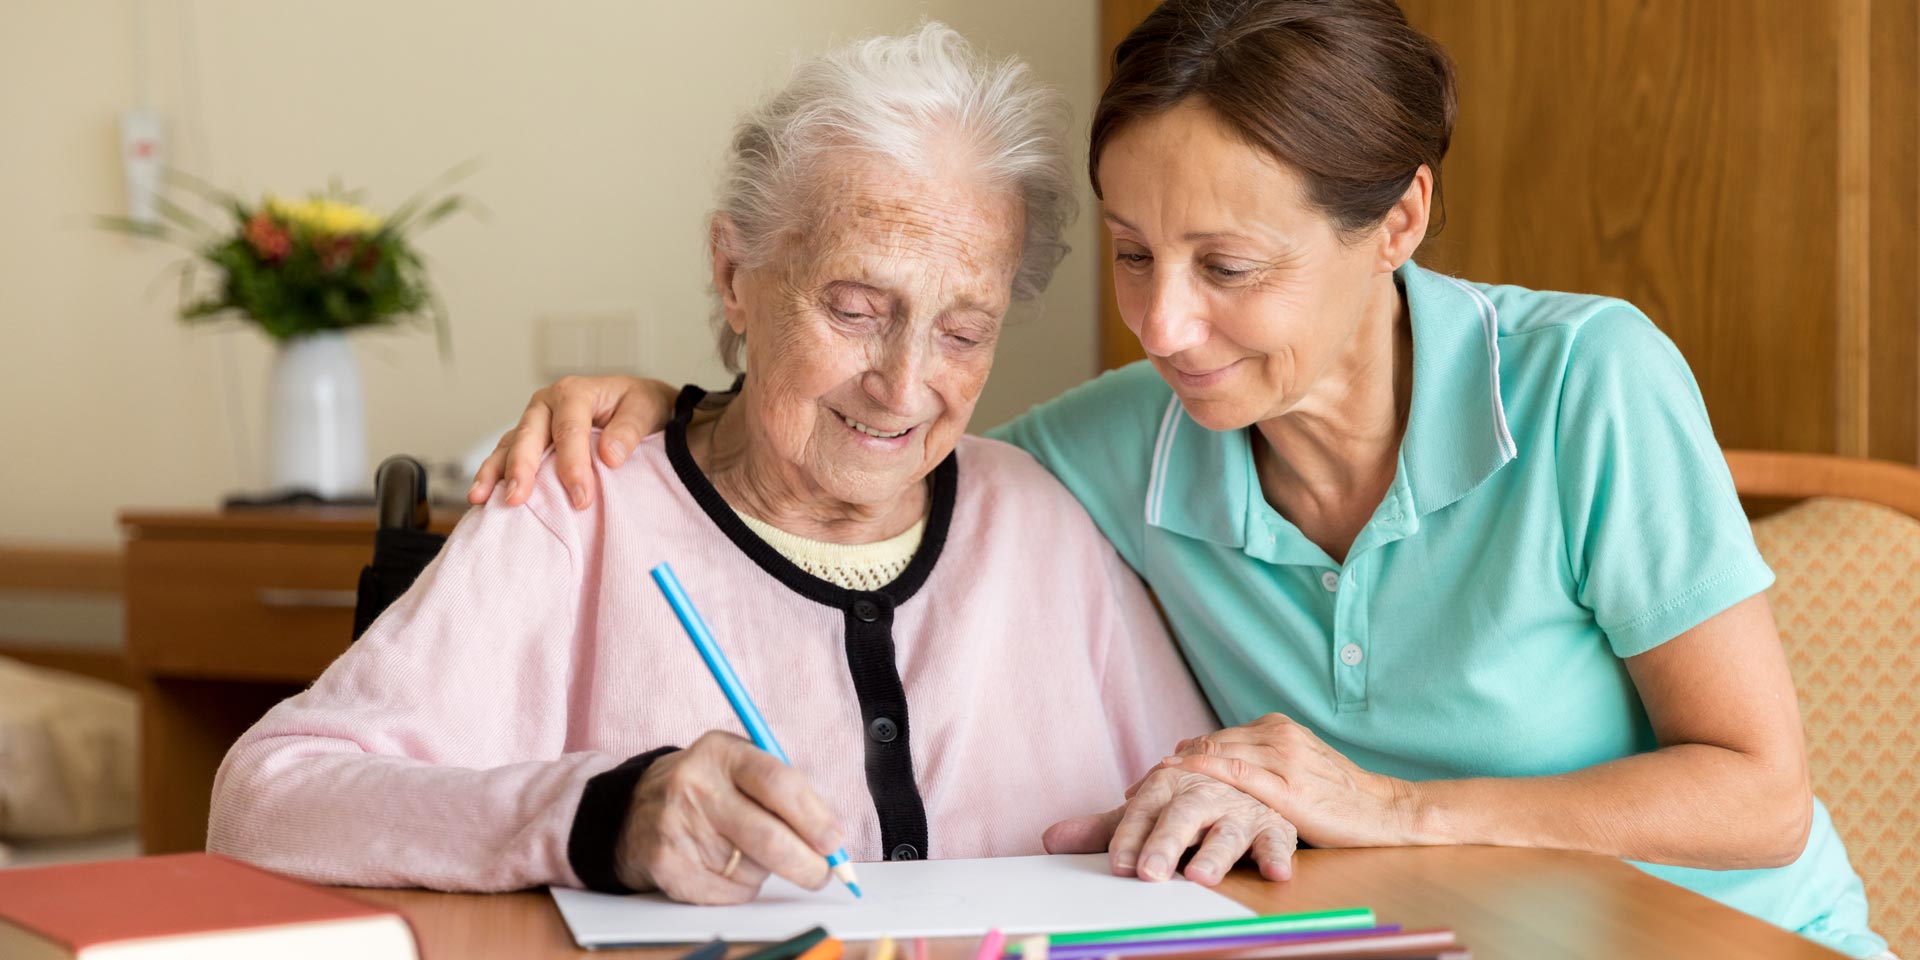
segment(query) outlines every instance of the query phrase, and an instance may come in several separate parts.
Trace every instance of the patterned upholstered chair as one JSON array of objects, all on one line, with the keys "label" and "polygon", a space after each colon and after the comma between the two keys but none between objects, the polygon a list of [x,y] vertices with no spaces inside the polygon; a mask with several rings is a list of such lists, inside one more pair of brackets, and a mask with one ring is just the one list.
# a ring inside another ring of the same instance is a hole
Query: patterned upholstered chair
[{"label": "patterned upholstered chair", "polygon": [[1754,522],[1755,539],[1778,578],[1769,595],[1795,678],[1804,719],[1812,779],[1866,884],[1874,926],[1902,956],[1920,955],[1920,469],[1885,462],[1813,455],[1727,451],[1729,465],[1742,496],[1795,499],[1802,502]]}]

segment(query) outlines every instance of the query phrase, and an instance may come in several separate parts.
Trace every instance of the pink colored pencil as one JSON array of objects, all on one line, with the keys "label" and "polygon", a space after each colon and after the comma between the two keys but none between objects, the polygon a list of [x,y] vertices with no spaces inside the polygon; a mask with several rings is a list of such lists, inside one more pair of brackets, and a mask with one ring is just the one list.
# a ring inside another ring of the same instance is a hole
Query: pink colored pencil
[{"label": "pink colored pencil", "polygon": [[974,960],[1000,960],[1005,944],[1005,937],[1001,930],[991,929],[984,937]]}]

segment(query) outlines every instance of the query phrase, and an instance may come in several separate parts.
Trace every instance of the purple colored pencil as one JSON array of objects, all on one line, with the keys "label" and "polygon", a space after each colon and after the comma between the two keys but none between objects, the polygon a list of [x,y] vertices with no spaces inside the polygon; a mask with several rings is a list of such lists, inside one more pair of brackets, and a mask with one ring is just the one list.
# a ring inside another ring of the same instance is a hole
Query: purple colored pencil
[{"label": "purple colored pencil", "polygon": [[1196,952],[1319,940],[1339,940],[1357,936],[1396,933],[1402,929],[1397,924],[1364,928],[1359,928],[1167,940],[1122,941],[1055,946],[1049,949],[1048,960],[1100,960],[1107,957],[1144,957],[1187,954]]}]

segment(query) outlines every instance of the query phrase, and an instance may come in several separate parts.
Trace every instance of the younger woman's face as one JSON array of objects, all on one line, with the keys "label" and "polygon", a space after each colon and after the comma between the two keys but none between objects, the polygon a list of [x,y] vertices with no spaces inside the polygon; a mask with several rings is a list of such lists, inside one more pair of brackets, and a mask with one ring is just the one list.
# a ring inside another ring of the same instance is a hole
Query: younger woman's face
[{"label": "younger woman's face", "polygon": [[1302,176],[1246,141],[1202,103],[1190,99],[1161,114],[1131,122],[1109,141],[1101,154],[1097,173],[1104,198],[1103,213],[1115,247],[1114,280],[1119,313],[1194,421],[1212,430],[1238,429],[1286,414],[1308,396],[1348,346],[1382,277],[1399,264],[1383,257],[1384,227],[1374,235],[1344,236],[1332,220],[1308,200]]}]

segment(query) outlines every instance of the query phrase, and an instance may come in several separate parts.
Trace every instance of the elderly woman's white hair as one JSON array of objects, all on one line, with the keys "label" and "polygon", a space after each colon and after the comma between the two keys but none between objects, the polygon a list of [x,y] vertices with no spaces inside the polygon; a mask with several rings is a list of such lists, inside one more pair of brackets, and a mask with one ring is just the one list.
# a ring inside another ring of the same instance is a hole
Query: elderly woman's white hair
[{"label": "elderly woman's white hair", "polygon": [[[956,144],[970,145],[980,174],[1021,197],[1025,208],[1025,237],[1011,295],[1017,302],[1035,299],[1043,292],[1067,249],[1060,236],[1077,213],[1075,184],[1065,145],[1068,111],[1061,95],[1033,79],[1029,67],[1018,60],[986,58],[946,24],[930,21],[910,35],[870,38],[799,63],[786,86],[744,116],[732,139],[716,211],[734,224],[737,260],[746,267],[766,263],[783,240],[809,223],[816,184],[833,160],[853,150],[913,169],[934,164]],[[731,372],[740,372],[743,339],[716,315],[720,356]]]}]

